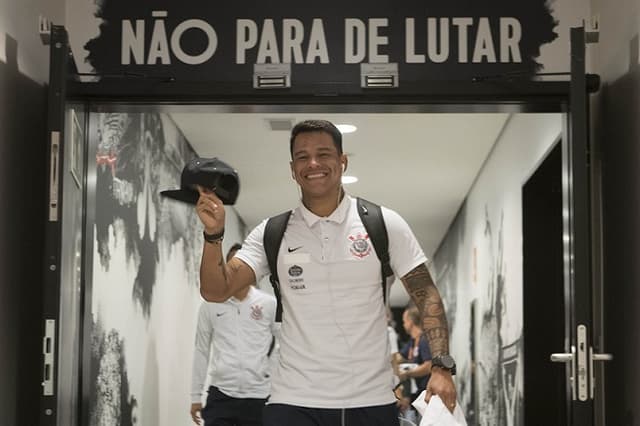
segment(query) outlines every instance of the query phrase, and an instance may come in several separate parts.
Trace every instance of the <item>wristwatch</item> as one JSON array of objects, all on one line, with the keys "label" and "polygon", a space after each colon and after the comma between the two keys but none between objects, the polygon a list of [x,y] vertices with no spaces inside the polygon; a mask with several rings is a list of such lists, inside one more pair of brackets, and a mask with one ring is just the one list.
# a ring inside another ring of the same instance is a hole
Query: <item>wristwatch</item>
[{"label": "wristwatch", "polygon": [[452,375],[456,375],[456,365],[455,361],[453,357],[447,354],[443,355],[434,356],[431,361],[433,366],[448,370]]}]

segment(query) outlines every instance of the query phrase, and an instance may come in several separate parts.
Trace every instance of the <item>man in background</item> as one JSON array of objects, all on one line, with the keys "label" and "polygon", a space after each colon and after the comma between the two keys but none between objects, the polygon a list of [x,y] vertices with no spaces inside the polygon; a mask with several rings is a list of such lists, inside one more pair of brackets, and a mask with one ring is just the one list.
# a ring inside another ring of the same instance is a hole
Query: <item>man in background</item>
[{"label": "man in background", "polygon": [[[274,297],[250,285],[240,290],[223,303],[203,302],[199,311],[193,364],[191,417],[198,426],[203,418],[205,426],[262,426],[263,407],[270,392],[269,354],[273,339],[277,332],[275,320],[276,301]],[[208,370],[210,382],[206,404],[202,406],[202,395]],[[242,245],[235,243],[227,253],[227,259],[232,258]]]},{"label": "man in background", "polygon": [[418,422],[419,420],[417,413],[411,404],[426,387],[430,377],[432,364],[432,357],[428,342],[424,335],[421,323],[421,315],[418,309],[415,305],[410,304],[403,312],[403,326],[410,339],[395,356],[394,361],[399,367],[397,370],[398,378],[401,384],[399,394],[397,394],[398,400],[398,405],[403,416],[410,420]]}]

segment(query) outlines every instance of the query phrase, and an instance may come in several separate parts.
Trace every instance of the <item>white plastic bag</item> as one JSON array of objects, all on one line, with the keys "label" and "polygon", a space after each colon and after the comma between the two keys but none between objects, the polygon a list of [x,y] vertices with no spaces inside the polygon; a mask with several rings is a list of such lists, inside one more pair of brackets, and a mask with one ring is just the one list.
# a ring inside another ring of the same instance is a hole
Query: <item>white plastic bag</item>
[{"label": "white plastic bag", "polygon": [[416,400],[412,404],[420,414],[422,418],[419,426],[467,426],[467,422],[458,402],[452,414],[437,395],[432,396],[429,403],[427,404],[424,399],[426,391],[423,390]]}]

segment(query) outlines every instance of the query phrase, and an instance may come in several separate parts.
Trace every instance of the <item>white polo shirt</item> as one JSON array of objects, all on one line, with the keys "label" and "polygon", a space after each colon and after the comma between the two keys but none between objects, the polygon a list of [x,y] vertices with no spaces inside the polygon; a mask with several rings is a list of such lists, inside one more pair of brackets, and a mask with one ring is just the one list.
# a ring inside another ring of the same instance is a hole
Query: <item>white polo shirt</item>
[{"label": "white polo shirt", "polygon": [[[272,376],[271,396],[269,402],[316,408],[351,408],[394,403],[391,365],[389,361],[389,345],[381,281],[380,263],[357,212],[356,199],[345,195],[339,206],[329,217],[323,218],[316,216],[301,204],[291,215],[278,256],[278,269],[283,307],[279,362]],[[427,260],[409,226],[396,212],[383,207],[382,211],[389,237],[390,264],[396,276],[401,277]],[[269,273],[263,242],[266,219],[252,231],[236,256],[252,267],[258,280]]]},{"label": "white polo shirt", "polygon": [[209,365],[210,384],[217,387],[225,394],[237,398],[265,398],[270,394],[269,359],[267,355],[273,337],[278,334],[279,326],[275,322],[276,298],[252,286],[244,300],[239,300],[233,297],[222,303],[203,302],[199,310],[192,375],[192,388],[191,395],[192,403],[200,402]]}]

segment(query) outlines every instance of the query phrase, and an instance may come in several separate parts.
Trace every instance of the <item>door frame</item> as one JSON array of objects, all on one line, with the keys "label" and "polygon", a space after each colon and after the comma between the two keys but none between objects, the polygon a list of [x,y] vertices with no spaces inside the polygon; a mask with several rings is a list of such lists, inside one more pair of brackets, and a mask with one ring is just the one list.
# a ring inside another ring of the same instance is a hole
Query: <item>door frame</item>
[{"label": "door frame", "polygon": [[[571,400],[570,425],[581,426],[593,424],[592,334],[593,318],[591,260],[592,246],[591,231],[590,163],[588,120],[588,94],[599,90],[599,77],[585,74],[585,34],[583,28],[572,28],[571,33],[571,69],[569,81],[535,81],[511,75],[494,76],[449,84],[438,82],[403,83],[398,89],[364,89],[357,87],[328,88],[321,85],[283,89],[257,90],[248,94],[246,86],[239,89],[223,83],[174,82],[171,78],[127,78],[123,76],[104,76],[100,81],[84,82],[68,78],[77,75],[69,55],[70,50],[66,30],[60,26],[52,26],[51,33],[49,96],[47,144],[50,148],[48,218],[45,241],[44,277],[43,342],[49,344],[50,350],[43,354],[43,366],[48,362],[53,385],[53,393],[41,395],[40,425],[55,426],[58,403],[56,385],[56,358],[59,354],[57,326],[60,312],[60,293],[61,223],[52,212],[57,211],[59,219],[62,206],[62,167],[56,167],[64,150],[64,114],[67,101],[90,105],[125,104],[134,110],[150,103],[160,108],[164,105],[230,105],[255,112],[266,109],[272,112],[294,106],[300,108],[315,106],[334,107],[348,111],[369,112],[381,103],[400,112],[432,107],[439,112],[563,112],[567,118],[566,134],[563,138],[563,171],[564,207],[568,213],[565,218],[565,303],[571,317],[567,329],[565,352],[570,353],[571,347],[582,348],[580,354],[586,366],[582,391],[586,388],[589,397],[585,400],[577,398]],[[45,336],[46,326],[54,323],[52,336]],[[572,357],[566,368],[571,372],[575,361]],[[585,338],[584,342],[576,342],[579,334]]]}]

